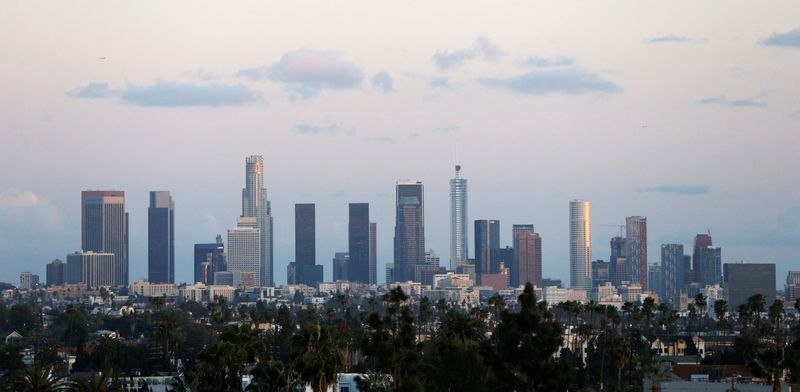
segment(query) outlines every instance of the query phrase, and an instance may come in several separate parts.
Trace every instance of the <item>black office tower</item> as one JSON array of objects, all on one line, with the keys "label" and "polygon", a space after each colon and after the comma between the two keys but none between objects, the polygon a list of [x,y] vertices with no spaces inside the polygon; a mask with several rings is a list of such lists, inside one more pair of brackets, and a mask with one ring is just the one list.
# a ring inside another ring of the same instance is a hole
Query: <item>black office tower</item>
[{"label": "black office tower", "polygon": [[317,270],[315,255],[316,254],[315,243],[315,204],[311,203],[302,203],[300,204],[295,204],[295,257],[296,277],[297,283],[311,285],[315,285],[323,279],[321,275]]},{"label": "black office tower", "polygon": [[152,283],[175,283],[174,276],[174,203],[168,191],[152,191],[150,195],[150,202],[148,210],[148,280]]},{"label": "black office tower", "polygon": [[424,206],[424,192],[422,183],[404,180],[397,183],[396,188],[396,220],[394,242],[394,272],[393,280],[398,281],[414,281],[417,264],[425,264]]},{"label": "black office tower", "polygon": [[493,255],[500,247],[500,224],[499,220],[475,220],[474,224],[475,248],[475,270],[478,283],[481,283],[481,274],[490,274],[495,273],[495,266],[492,265],[495,259]]},{"label": "black office tower", "polygon": [[349,203],[348,241],[349,243],[348,280],[353,282],[370,283],[370,241],[369,203]]}]

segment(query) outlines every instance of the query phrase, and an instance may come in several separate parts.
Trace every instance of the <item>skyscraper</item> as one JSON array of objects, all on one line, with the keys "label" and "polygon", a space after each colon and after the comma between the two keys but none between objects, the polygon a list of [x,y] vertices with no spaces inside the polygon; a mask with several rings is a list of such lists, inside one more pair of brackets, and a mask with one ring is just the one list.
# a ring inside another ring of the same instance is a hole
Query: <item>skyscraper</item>
[{"label": "skyscraper", "polygon": [[422,182],[406,180],[401,180],[396,183],[396,220],[394,242],[394,272],[393,277],[395,281],[407,281],[414,280],[416,265],[424,263],[425,259],[424,207],[424,190]]},{"label": "skyscraper", "polygon": [[311,203],[303,203],[299,204],[295,204],[295,258],[294,265],[296,276],[296,282],[309,285],[314,285],[323,280],[322,265],[316,266],[315,215],[315,204]]},{"label": "skyscraper", "polygon": [[647,218],[639,216],[626,217],[626,232],[627,260],[631,270],[631,283],[640,283],[643,291],[648,291],[648,274],[647,251]]},{"label": "skyscraper", "polygon": [[377,284],[377,226],[375,222],[370,223],[369,244],[369,284]]},{"label": "skyscraper", "polygon": [[662,267],[660,264],[650,264],[648,267],[648,285],[649,291],[655,292],[663,302],[664,295],[664,284],[665,282]]},{"label": "skyscraper", "polygon": [[150,195],[150,204],[148,210],[148,280],[152,283],[175,283],[174,272],[174,261],[175,257],[174,244],[174,202],[168,191],[152,191]]},{"label": "skyscraper", "polygon": [[680,304],[680,295],[685,286],[684,277],[684,248],[682,244],[661,244],[661,271],[663,275],[664,285],[664,302],[670,303],[673,308],[677,308]]},{"label": "skyscraper", "polygon": [[467,179],[461,178],[461,165],[455,165],[455,177],[450,180],[450,265],[451,269],[456,269],[468,259],[468,241],[467,200]]},{"label": "skyscraper", "polygon": [[713,245],[712,237],[708,234],[697,234],[694,239],[694,244],[692,258],[692,269],[694,273],[693,280],[695,282],[699,282],[702,274],[702,267],[698,264],[700,264],[701,258],[700,253],[703,249]]},{"label": "skyscraper", "polygon": [[334,257],[332,261],[333,269],[333,278],[334,282],[341,280],[349,280],[348,273],[348,266],[350,258],[348,253],[344,252],[336,252]]},{"label": "skyscraper", "polygon": [[86,252],[109,253],[114,254],[114,280],[109,284],[117,286],[124,286],[129,284],[128,245],[128,216],[125,210],[125,198],[124,191],[83,191],[81,195],[82,199],[82,212],[81,249]]},{"label": "skyscraper", "polygon": [[66,281],[66,264],[59,259],[56,259],[46,265],[46,286],[52,286],[63,285]]},{"label": "skyscraper", "polygon": [[512,287],[517,287],[529,282],[538,287],[542,287],[542,248],[541,237],[535,232],[533,224],[516,224],[512,226],[513,242],[513,250],[514,254],[512,266],[508,266],[511,270],[511,274],[510,278]]},{"label": "skyscraper", "polygon": [[105,252],[82,251],[67,255],[67,283],[73,284],[82,283],[86,284],[88,288],[95,289],[104,286],[111,286],[120,280],[117,275],[121,272],[117,269],[118,265],[115,259],[115,254]]},{"label": "skyscraper", "polygon": [[258,284],[263,279],[262,274],[261,251],[263,243],[258,220],[254,217],[240,217],[237,221],[237,227],[227,231],[229,253],[227,261],[228,271],[239,272],[250,276],[242,276],[242,280],[253,281]]},{"label": "skyscraper", "polygon": [[720,284],[722,283],[722,273],[721,250],[719,247],[707,246],[708,247],[696,249],[697,258],[695,258],[695,277],[697,282],[701,288],[706,286]]},{"label": "skyscraper", "polygon": [[194,245],[194,281],[209,284],[215,284],[214,277],[214,273],[227,271],[227,267],[225,257],[225,250],[221,235],[218,235],[216,243],[203,243]]},{"label": "skyscraper", "polygon": [[477,283],[481,283],[481,275],[486,274],[490,274],[496,272],[493,263],[494,258],[493,255],[500,247],[500,224],[499,220],[474,220],[475,252],[475,263]]},{"label": "skyscraper", "polygon": [[271,214],[271,207],[264,184],[263,173],[263,156],[253,155],[246,158],[246,182],[245,187],[242,191],[242,217],[253,217],[257,219],[257,227],[260,233],[259,251],[260,255],[260,285],[265,286],[274,286],[273,239],[273,218]]},{"label": "skyscraper", "polygon": [[591,268],[591,206],[589,201],[583,200],[574,200],[570,202],[570,282],[571,288],[585,290],[589,292],[592,283]]},{"label": "skyscraper", "polygon": [[353,282],[370,283],[370,236],[369,203],[349,203],[349,210],[348,233],[349,252],[348,273],[348,279]]},{"label": "skyscraper", "polygon": [[776,265],[771,263],[751,263],[740,262],[736,263],[728,263],[724,264],[724,288],[728,298],[729,308],[733,310],[738,308],[742,304],[746,302],[748,298],[756,294],[760,294],[764,296],[765,301],[764,303],[768,305],[774,303],[776,296]]}]

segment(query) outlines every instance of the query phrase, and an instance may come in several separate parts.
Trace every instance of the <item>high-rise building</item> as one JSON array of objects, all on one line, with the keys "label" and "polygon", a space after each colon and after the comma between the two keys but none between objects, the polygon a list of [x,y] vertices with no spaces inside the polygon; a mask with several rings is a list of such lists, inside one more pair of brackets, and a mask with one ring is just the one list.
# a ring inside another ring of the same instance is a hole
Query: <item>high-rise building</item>
[{"label": "high-rise building", "polygon": [[377,226],[375,222],[370,223],[369,244],[369,284],[377,284]]},{"label": "high-rise building", "polygon": [[349,203],[348,239],[349,246],[348,279],[353,282],[370,283],[370,236],[369,203]]},{"label": "high-rise building", "polygon": [[708,234],[697,234],[694,239],[694,244],[692,258],[693,266],[692,264],[692,269],[695,275],[692,280],[694,282],[699,282],[699,277],[702,273],[702,268],[698,264],[701,258],[700,255],[701,250],[713,245],[712,237]]},{"label": "high-rise building", "polygon": [[684,272],[684,248],[682,244],[661,244],[661,270],[663,275],[664,285],[664,302],[668,303],[674,308],[679,308],[681,291],[685,291]]},{"label": "high-rise building", "polygon": [[785,300],[790,301],[794,301],[798,298],[800,298],[800,271],[789,271],[787,274],[786,282],[784,290],[784,294]]},{"label": "high-rise building", "polygon": [[610,244],[611,252],[609,268],[609,276],[610,280],[615,286],[619,286],[624,281],[629,282],[631,281],[630,270],[627,257],[628,249],[626,237],[617,236],[610,239]]},{"label": "high-rise building", "polygon": [[647,282],[648,274],[647,249],[647,218],[639,216],[626,217],[626,232],[627,260],[631,270],[631,283],[639,283],[644,291],[648,290]]},{"label": "high-rise building", "polygon": [[36,287],[39,283],[39,276],[27,271],[20,273],[20,282],[19,289],[24,290],[30,290]]},{"label": "high-rise building", "polygon": [[776,273],[775,264],[769,263],[748,263],[740,262],[738,263],[728,263],[724,264],[724,289],[727,294],[730,310],[735,311],[742,304],[747,302],[747,299],[756,294],[760,294],[764,296],[765,302],[768,306],[774,302],[776,297]]},{"label": "high-rise building", "polygon": [[658,264],[651,264],[648,268],[648,285],[649,291],[656,293],[663,302],[664,296],[664,277],[663,273],[662,266]]},{"label": "high-rise building", "polygon": [[608,282],[611,282],[610,267],[611,263],[604,260],[596,260],[592,262],[592,288],[594,293],[596,288],[604,285]]},{"label": "high-rise building", "polygon": [[66,264],[59,259],[56,259],[46,265],[46,286],[54,286],[63,285],[66,281]]},{"label": "high-rise building", "polygon": [[174,202],[168,191],[151,191],[150,196],[150,202],[148,210],[148,282],[153,283],[175,283],[174,270],[175,251],[174,246]]},{"label": "high-rise building", "polygon": [[323,281],[322,270],[322,265],[316,265],[315,210],[315,205],[312,203],[304,203],[300,204],[295,204],[295,262],[296,283],[300,283],[313,286],[322,281]]},{"label": "high-rise building", "polygon": [[397,281],[411,281],[415,278],[416,265],[425,263],[424,205],[424,190],[422,182],[417,181],[401,180],[396,183],[396,220],[394,242],[394,269],[393,278]]},{"label": "high-rise building", "polygon": [[385,266],[385,280],[387,284],[391,283],[396,281],[394,273],[394,263],[387,263]]},{"label": "high-rise building", "polygon": [[350,280],[348,275],[349,271],[349,266],[348,266],[350,258],[349,254],[345,252],[336,252],[334,257],[332,261],[333,267],[333,278],[334,282],[342,280]]},{"label": "high-rise building", "polygon": [[513,246],[513,263],[507,266],[510,270],[510,279],[512,287],[517,287],[529,282],[538,287],[542,287],[542,258],[541,237],[535,232],[533,224],[516,224],[512,226]]},{"label": "high-rise building", "polygon": [[706,246],[708,247],[695,249],[696,256],[694,260],[695,270],[695,279],[701,288],[707,286],[722,284],[722,275],[721,248],[710,246]]},{"label": "high-rise building", "polygon": [[228,246],[227,270],[251,275],[259,284],[262,280],[262,260],[261,256],[262,242],[263,237],[260,232],[258,219],[255,217],[240,217],[237,221],[237,227],[233,229],[228,230],[227,234]]},{"label": "high-rise building", "polygon": [[479,284],[482,282],[481,275],[491,274],[497,271],[494,265],[493,267],[494,254],[496,250],[500,249],[500,224],[499,220],[474,220],[474,233],[475,239],[474,243],[475,251],[475,259],[477,283]]},{"label": "high-rise building", "polygon": [[468,239],[467,200],[467,179],[461,177],[461,165],[455,165],[455,177],[450,180],[450,269],[456,269],[468,259]]},{"label": "high-rise building", "polygon": [[82,199],[81,203],[82,209],[81,249],[86,252],[107,253],[114,253],[114,281],[109,285],[120,286],[125,286],[129,285],[128,240],[128,215],[125,211],[125,198],[124,191],[83,191],[81,195]]},{"label": "high-rise building", "polygon": [[208,285],[215,284],[214,277],[214,273],[227,271],[225,255],[225,250],[221,235],[218,235],[215,243],[194,244],[194,281],[203,283]]},{"label": "high-rise building", "polygon": [[242,191],[242,216],[256,218],[260,237],[259,248],[260,258],[260,286],[274,286],[273,236],[273,218],[271,214],[271,206],[264,183],[263,172],[263,156],[253,155],[246,158],[246,182],[245,187]]},{"label": "high-rise building", "polygon": [[67,255],[67,274],[66,281],[70,284],[76,284],[81,283],[86,284],[88,288],[93,289],[105,286],[112,286],[121,279],[117,278],[122,272],[118,270],[119,266],[115,259],[116,255],[112,253],[101,253],[90,251],[83,251]]},{"label": "high-rise building", "polygon": [[570,284],[572,289],[582,289],[589,293],[592,283],[591,268],[591,205],[589,201],[583,200],[573,200],[570,204]]}]

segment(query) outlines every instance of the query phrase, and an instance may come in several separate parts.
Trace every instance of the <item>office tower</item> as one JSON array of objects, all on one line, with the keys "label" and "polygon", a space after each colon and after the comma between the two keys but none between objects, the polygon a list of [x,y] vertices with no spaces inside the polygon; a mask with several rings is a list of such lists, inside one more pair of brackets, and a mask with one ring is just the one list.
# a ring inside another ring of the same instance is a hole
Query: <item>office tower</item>
[{"label": "office tower", "polygon": [[264,183],[263,174],[263,158],[257,155],[253,155],[246,158],[246,182],[245,187],[242,191],[242,216],[256,218],[260,236],[259,246],[260,260],[260,273],[259,277],[261,286],[274,286],[273,235],[273,218],[271,214],[271,206]]},{"label": "office tower", "polygon": [[38,276],[33,274],[28,271],[20,273],[20,282],[19,289],[24,290],[30,290],[34,288],[38,283]]},{"label": "office tower", "polygon": [[455,177],[450,180],[450,269],[456,269],[468,259],[468,231],[467,210],[467,179],[461,178],[461,165],[455,165]]},{"label": "office tower", "polygon": [[83,191],[81,195],[82,216],[81,249],[86,252],[107,253],[114,253],[114,280],[110,285],[125,286],[129,284],[128,241],[128,216],[125,210],[125,198],[124,191]]},{"label": "office tower", "polygon": [[583,289],[588,293],[591,288],[592,279],[591,274],[591,206],[589,201],[583,200],[574,200],[570,202],[570,280],[571,288],[576,289]]},{"label": "office tower", "polygon": [[123,272],[118,270],[119,266],[115,259],[116,255],[112,253],[102,253],[90,251],[82,251],[67,255],[67,283],[74,284],[82,283],[87,285],[88,289],[94,289],[105,286],[111,286],[120,280],[118,276]]},{"label": "office tower", "polygon": [[630,277],[630,283],[639,283],[644,291],[648,291],[647,280],[648,273],[647,252],[647,218],[639,216],[626,217],[626,245],[628,249],[626,257],[631,270]]},{"label": "office tower", "polygon": [[323,281],[322,270],[322,266],[316,264],[315,231],[315,205],[312,203],[304,203],[300,204],[295,204],[295,263],[296,282],[304,284],[314,286],[318,283]]},{"label": "office tower", "polygon": [[333,281],[350,280],[348,273],[350,272],[348,264],[349,264],[350,258],[349,254],[345,252],[336,252],[334,257],[332,261],[333,263]]},{"label": "office tower", "polygon": [[684,248],[682,244],[661,244],[661,267],[664,283],[664,302],[668,303],[675,309],[679,308],[681,291],[685,291],[684,272]]},{"label": "office tower", "polygon": [[776,275],[775,264],[767,263],[748,263],[741,262],[737,263],[728,263],[724,264],[724,288],[728,297],[729,307],[731,311],[736,311],[740,304],[746,303],[748,298],[756,294],[763,295],[767,306],[771,305],[775,300]]},{"label": "office tower", "polygon": [[722,283],[722,277],[721,248],[710,246],[707,247],[695,249],[696,256],[694,260],[695,266],[695,279],[701,288],[703,287]]},{"label": "office tower", "polygon": [[499,220],[474,220],[475,252],[475,259],[477,283],[481,284],[481,275],[494,273],[496,268],[492,265],[494,251],[500,248],[500,224]]},{"label": "office tower", "polygon": [[254,217],[240,217],[237,221],[237,227],[227,231],[228,248],[227,267],[228,271],[240,272],[250,274],[260,283],[263,279],[262,274],[262,265],[261,251],[263,243],[262,241],[263,237],[260,232],[258,219]]},{"label": "office tower", "polygon": [[513,256],[511,265],[507,265],[510,270],[510,279],[512,287],[518,287],[529,282],[538,287],[542,287],[542,260],[541,237],[535,232],[533,224],[516,224],[512,226]]},{"label": "office tower", "polygon": [[648,268],[648,285],[649,291],[657,293],[662,302],[664,297],[664,277],[663,273],[662,266],[658,264],[651,264]]},{"label": "office tower", "polygon": [[385,274],[386,284],[392,283],[398,281],[395,279],[394,272],[394,264],[392,263],[387,263],[385,266]]},{"label": "office tower", "polygon": [[59,259],[56,259],[46,265],[46,282],[47,286],[52,286],[63,285],[66,281],[66,264]]},{"label": "office tower", "polygon": [[348,239],[349,247],[348,278],[351,282],[370,283],[370,236],[369,203],[349,203]]},{"label": "office tower", "polygon": [[784,291],[784,296],[786,301],[794,301],[798,298],[800,298],[800,271],[789,271],[787,274],[786,283]]},{"label": "office tower", "polygon": [[369,284],[377,284],[377,227],[376,223],[370,223],[369,242]]},{"label": "office tower", "polygon": [[401,180],[396,183],[396,220],[394,242],[394,279],[398,281],[409,281],[414,280],[416,265],[424,263],[425,245],[424,222],[424,190],[422,182],[406,180]]},{"label": "office tower", "polygon": [[208,285],[215,284],[213,279],[215,273],[227,271],[227,266],[225,258],[225,250],[221,235],[218,235],[216,243],[203,243],[194,245],[194,282],[201,282]]},{"label": "office tower", "polygon": [[611,263],[603,260],[596,260],[592,262],[592,287],[593,291],[598,287],[602,286],[606,283],[611,281],[610,271],[610,267]]},{"label": "office tower", "polygon": [[701,249],[703,249],[713,245],[712,237],[708,234],[697,234],[694,239],[694,245],[693,249],[692,260],[693,264],[692,269],[695,275],[692,280],[694,282],[699,282],[699,277],[702,273],[702,268],[698,264],[700,260],[700,255]]},{"label": "office tower", "polygon": [[609,276],[610,280],[615,286],[619,286],[621,282],[625,281],[629,282],[631,281],[629,264],[628,266],[626,254],[627,255],[629,248],[626,238],[616,236],[611,239],[610,242],[611,251],[609,269]]},{"label": "office tower", "polygon": [[168,191],[151,191],[150,196],[150,204],[148,210],[148,282],[153,283],[175,283],[174,274],[174,261],[175,257],[174,246],[174,202]]}]

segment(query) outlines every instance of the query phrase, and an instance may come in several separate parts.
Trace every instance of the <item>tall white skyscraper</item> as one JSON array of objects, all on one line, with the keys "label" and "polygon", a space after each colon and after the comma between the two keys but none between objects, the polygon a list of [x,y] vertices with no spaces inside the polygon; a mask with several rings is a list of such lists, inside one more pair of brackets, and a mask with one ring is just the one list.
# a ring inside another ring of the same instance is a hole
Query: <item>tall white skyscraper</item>
[{"label": "tall white skyscraper", "polygon": [[253,155],[246,158],[246,185],[242,192],[242,217],[253,217],[257,219],[257,224],[260,234],[260,261],[261,265],[260,284],[264,286],[274,286],[273,249],[273,219],[271,213],[271,207],[264,184],[263,173],[263,156]]},{"label": "tall white skyscraper", "polygon": [[450,180],[450,267],[454,269],[465,263],[468,258],[468,234],[467,230],[468,226],[467,213],[467,179],[461,178],[461,165],[455,165],[455,177]]},{"label": "tall white skyscraper", "polygon": [[574,200],[570,202],[570,287],[576,289],[583,289],[588,293],[592,286],[591,263],[592,259],[591,252],[591,205],[589,201],[583,200]]},{"label": "tall white skyscraper", "polygon": [[262,239],[263,238],[258,227],[259,221],[253,217],[240,217],[237,222],[237,227],[233,229],[228,230],[227,234],[228,240],[228,252],[227,263],[228,271],[237,272],[248,275],[255,282],[259,282],[263,280],[261,249],[263,244]]}]

